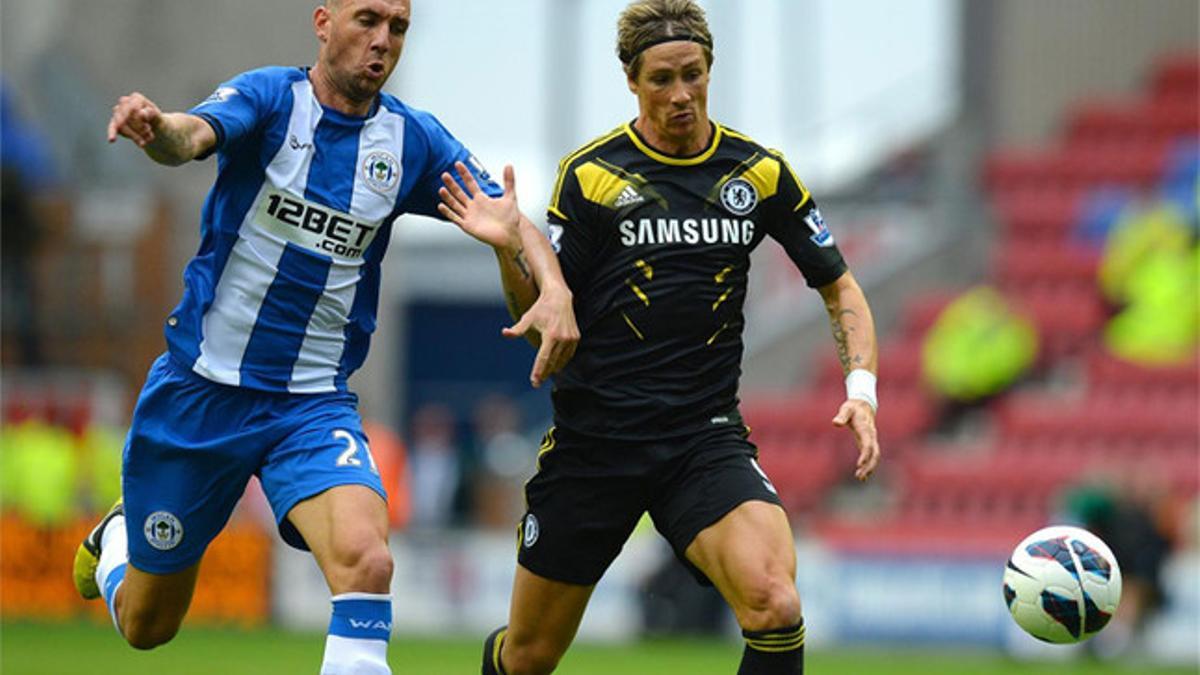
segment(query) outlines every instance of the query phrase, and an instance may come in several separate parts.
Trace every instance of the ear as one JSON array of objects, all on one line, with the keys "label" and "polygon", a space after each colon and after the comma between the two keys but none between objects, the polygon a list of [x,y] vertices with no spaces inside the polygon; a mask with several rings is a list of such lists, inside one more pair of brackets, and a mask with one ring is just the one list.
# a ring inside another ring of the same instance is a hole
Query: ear
[{"label": "ear", "polygon": [[323,43],[327,42],[329,35],[329,30],[331,14],[328,8],[322,4],[317,7],[314,11],[313,18],[313,23],[314,31],[319,41]]},{"label": "ear", "polygon": [[636,80],[631,74],[628,69],[626,69],[627,81],[627,86],[631,93],[632,93],[636,96],[638,92],[638,85]]}]

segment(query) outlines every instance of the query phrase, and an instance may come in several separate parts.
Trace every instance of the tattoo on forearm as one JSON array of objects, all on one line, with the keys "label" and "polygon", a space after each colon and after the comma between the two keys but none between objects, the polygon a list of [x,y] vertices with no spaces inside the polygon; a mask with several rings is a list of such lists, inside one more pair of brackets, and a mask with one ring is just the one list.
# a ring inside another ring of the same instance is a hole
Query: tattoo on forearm
[{"label": "tattoo on forearm", "polygon": [[520,307],[515,293],[511,291],[506,291],[505,297],[508,310],[511,316],[515,320],[519,320],[520,316],[521,316]]},{"label": "tattoo on forearm", "polygon": [[859,354],[850,355],[849,339],[851,334],[855,331],[855,327],[846,321],[847,317],[858,318],[854,310],[844,309],[831,316],[832,331],[836,346],[838,357],[844,373],[848,374],[854,367],[862,365],[863,357]]},{"label": "tattoo on forearm", "polygon": [[155,144],[163,154],[182,159],[191,151],[191,139],[184,129],[167,125],[157,133]]},{"label": "tattoo on forearm", "polygon": [[513,257],[513,262],[524,279],[528,279],[532,276],[524,255],[524,249],[522,248],[517,250]]}]

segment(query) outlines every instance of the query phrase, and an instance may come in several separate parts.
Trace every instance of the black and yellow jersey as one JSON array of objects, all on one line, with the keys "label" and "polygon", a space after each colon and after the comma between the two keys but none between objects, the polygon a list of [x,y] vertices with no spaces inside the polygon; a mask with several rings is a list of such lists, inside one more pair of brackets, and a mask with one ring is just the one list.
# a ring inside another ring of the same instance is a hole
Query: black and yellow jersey
[{"label": "black and yellow jersey", "polygon": [[574,298],[574,308],[582,336],[573,359],[554,381],[555,425],[583,434],[636,440],[685,435],[710,426],[737,423],[737,387],[741,370],[743,313],[751,251],[768,235],[780,243],[813,288],[835,281],[847,268],[811,196],[781,154],[721,125],[714,125],[710,146],[692,157],[667,156],[651,148],[629,122],[563,158],[548,209],[551,240]]}]

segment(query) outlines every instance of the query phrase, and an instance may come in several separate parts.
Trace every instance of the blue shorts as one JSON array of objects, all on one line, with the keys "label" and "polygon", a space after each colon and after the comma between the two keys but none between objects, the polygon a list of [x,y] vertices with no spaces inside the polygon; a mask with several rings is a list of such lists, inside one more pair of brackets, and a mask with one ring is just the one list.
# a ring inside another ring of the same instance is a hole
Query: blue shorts
[{"label": "blue shorts", "polygon": [[164,354],[153,364],[137,403],[124,452],[122,482],[131,563],[139,570],[160,575],[180,571],[198,562],[214,537],[223,529],[251,476],[258,475],[285,541],[296,548],[307,549],[305,541],[285,517],[297,503],[338,485],[358,484],[370,487],[386,500],[386,495],[369,450],[357,410],[357,397],[352,393],[302,394],[272,393],[217,384],[199,376]]}]

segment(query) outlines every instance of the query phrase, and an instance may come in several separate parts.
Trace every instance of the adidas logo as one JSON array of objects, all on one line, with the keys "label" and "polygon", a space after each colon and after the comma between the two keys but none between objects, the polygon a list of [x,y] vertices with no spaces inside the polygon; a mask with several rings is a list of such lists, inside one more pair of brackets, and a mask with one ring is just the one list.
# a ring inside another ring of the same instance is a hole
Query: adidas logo
[{"label": "adidas logo", "polygon": [[632,186],[626,185],[614,203],[614,208],[620,208],[640,203],[645,201],[643,196],[638,193]]}]

